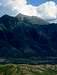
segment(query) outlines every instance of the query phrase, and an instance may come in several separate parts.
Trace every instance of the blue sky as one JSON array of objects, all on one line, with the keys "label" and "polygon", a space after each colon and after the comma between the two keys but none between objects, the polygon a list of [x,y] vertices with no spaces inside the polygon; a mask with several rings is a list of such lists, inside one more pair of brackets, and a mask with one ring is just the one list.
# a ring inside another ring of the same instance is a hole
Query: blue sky
[{"label": "blue sky", "polygon": [[57,4],[57,0],[27,0],[28,4],[31,4],[36,6],[41,4],[47,1],[55,1]]}]

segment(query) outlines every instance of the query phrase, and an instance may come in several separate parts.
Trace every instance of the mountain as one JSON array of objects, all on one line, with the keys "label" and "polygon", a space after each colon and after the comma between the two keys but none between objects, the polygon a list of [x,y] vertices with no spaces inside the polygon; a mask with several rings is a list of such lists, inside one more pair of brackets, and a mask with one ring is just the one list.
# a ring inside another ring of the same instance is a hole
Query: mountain
[{"label": "mountain", "polygon": [[[0,57],[4,59],[8,59],[7,63],[8,62],[10,61],[11,64],[13,62],[17,63],[21,63],[19,62],[23,63],[26,62],[24,63],[30,62],[31,64],[31,62],[35,64],[35,63],[39,63],[39,60],[41,64],[41,61],[45,63],[47,63],[48,60],[48,63],[57,63],[56,61],[57,55],[57,24],[51,23],[53,24],[50,24],[47,22],[41,19],[34,16],[32,17],[30,17],[20,14],[19,15],[15,17],[10,17],[12,16],[5,15],[0,18]],[[36,61],[37,62],[32,62],[32,60]],[[5,62],[7,61],[2,61]],[[43,26],[42,24],[43,22]],[[11,59],[13,60],[10,60]],[[18,61],[19,60],[21,61]]]},{"label": "mountain", "polygon": [[15,17],[19,19],[18,20],[24,21],[25,23],[38,24],[40,25],[49,24],[48,22],[44,20],[39,17],[35,16],[30,16],[22,15],[21,13],[19,14]]}]

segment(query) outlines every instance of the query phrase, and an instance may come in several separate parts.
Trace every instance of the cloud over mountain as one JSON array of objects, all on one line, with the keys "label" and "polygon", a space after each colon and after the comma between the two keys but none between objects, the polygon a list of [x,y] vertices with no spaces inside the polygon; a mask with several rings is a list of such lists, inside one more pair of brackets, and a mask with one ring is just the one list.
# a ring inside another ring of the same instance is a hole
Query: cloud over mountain
[{"label": "cloud over mountain", "polygon": [[43,5],[38,6],[37,10],[38,8],[38,11],[43,19],[49,20],[53,20],[57,19],[57,7],[56,3],[52,1],[48,1],[48,2],[41,4]]},{"label": "cloud over mountain", "polygon": [[26,0],[19,0],[21,1],[15,0],[0,0],[0,16],[4,15],[5,14],[12,15],[10,16],[15,16],[20,13],[25,15],[32,16],[37,16],[42,18],[50,22],[52,22],[54,20],[56,22],[55,20],[57,19],[57,6],[55,2],[53,1],[49,1],[38,6],[34,6],[30,4],[29,3],[28,5]]},{"label": "cloud over mountain", "polygon": [[[11,15],[15,15],[19,13],[21,13],[25,15],[30,15],[28,16],[33,15],[37,16],[36,7],[35,7],[31,5],[27,5],[27,1],[25,0],[17,1],[19,0],[3,0],[5,1],[0,1],[0,5],[1,3],[0,7],[4,7],[2,9],[4,10],[4,14],[6,11],[6,13]],[[13,14],[11,13],[14,12]],[[2,12],[1,10],[0,12]],[[7,12],[8,10],[9,12]],[[10,10],[11,11],[9,11],[9,10]]]}]

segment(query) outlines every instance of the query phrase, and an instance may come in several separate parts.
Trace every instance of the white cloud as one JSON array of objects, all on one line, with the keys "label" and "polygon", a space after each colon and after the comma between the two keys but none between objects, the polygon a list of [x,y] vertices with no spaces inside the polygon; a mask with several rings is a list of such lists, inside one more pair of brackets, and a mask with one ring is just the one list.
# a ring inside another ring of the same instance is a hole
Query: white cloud
[{"label": "white cloud", "polygon": [[37,16],[49,21],[50,20],[57,19],[57,6],[55,2],[51,1],[49,1],[38,6],[32,6],[31,4],[27,5],[27,1],[25,0],[19,0],[21,1],[15,0],[0,0],[0,16],[5,15],[3,14],[7,14],[13,16],[18,15],[16,14],[21,13],[25,15],[33,16]]},{"label": "white cloud", "polygon": [[52,19],[56,19],[57,17],[57,7],[55,2],[51,1],[47,2],[42,4],[43,5],[38,6],[37,10],[40,14],[42,17],[43,18],[48,20]]},{"label": "white cloud", "polygon": [[17,12],[18,11],[12,11],[12,7],[13,9],[12,5],[12,1],[10,0],[0,0],[1,5],[0,6],[0,16],[2,16],[6,14],[14,16]]},{"label": "white cloud", "polygon": [[38,13],[37,13],[36,9],[37,7],[31,5],[27,5],[27,1],[26,0],[22,0],[18,2],[18,0],[15,0],[15,2],[14,0],[12,4],[13,6],[12,10],[17,10],[17,13],[21,13],[25,15],[34,16],[32,15],[37,16]]},{"label": "white cloud", "polygon": [[[34,16],[37,16],[37,12],[36,9],[37,7],[35,7],[31,5],[27,5],[27,1],[26,0],[20,0],[19,2],[18,0],[4,0],[4,1],[0,0],[0,1],[3,4],[2,7],[4,7],[5,9],[2,9],[5,10],[5,12],[6,14],[14,15],[15,16],[16,14],[21,13],[25,15],[28,15],[31,16],[34,15]],[[7,11],[9,11],[8,13]],[[6,10],[5,9],[6,9]],[[1,11],[2,12],[2,11]],[[16,13],[15,13],[16,12]],[[11,14],[10,13],[11,13]],[[13,14],[12,14],[13,13]]]}]

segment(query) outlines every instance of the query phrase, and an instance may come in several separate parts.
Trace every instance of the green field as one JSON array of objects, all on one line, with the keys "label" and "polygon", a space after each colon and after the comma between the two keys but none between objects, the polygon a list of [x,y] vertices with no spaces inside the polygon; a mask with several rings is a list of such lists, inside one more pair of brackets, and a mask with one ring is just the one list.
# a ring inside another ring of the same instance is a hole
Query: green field
[{"label": "green field", "polygon": [[4,65],[0,64],[0,75],[57,75],[57,65],[35,65],[21,64],[6,64]]}]

